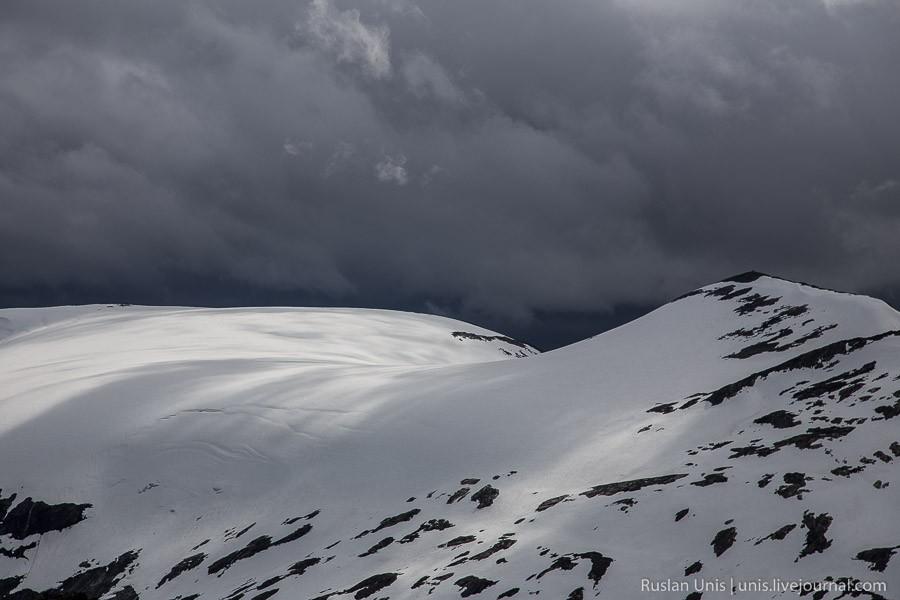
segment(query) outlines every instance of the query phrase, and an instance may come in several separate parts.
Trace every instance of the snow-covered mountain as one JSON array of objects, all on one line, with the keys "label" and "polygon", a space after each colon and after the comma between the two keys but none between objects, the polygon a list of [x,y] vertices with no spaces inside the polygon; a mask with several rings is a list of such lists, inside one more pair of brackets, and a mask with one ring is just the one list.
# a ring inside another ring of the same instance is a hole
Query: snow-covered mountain
[{"label": "snow-covered mountain", "polygon": [[[507,597],[577,598],[725,598],[730,590],[647,592],[642,586],[719,585],[733,575],[736,586],[759,579],[831,581],[835,588],[807,598],[900,597],[900,481],[900,315],[881,301],[749,273],[697,290],[623,327],[544,355],[515,340],[450,319],[389,311],[306,309],[192,309],[102,306],[0,310],[0,598],[83,598],[215,600]],[[853,581],[886,583],[875,593],[840,589]],[[744,598],[795,597],[797,592],[737,592]]]}]

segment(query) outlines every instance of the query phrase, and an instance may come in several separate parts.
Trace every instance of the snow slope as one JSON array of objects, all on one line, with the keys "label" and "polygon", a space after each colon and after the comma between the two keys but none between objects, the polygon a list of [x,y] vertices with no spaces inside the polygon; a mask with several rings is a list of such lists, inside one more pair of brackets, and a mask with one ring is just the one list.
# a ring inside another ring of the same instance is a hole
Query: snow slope
[{"label": "snow slope", "polygon": [[[695,291],[631,323],[572,346],[541,355],[509,338],[444,318],[385,311],[306,309],[185,309],[101,306],[0,310],[0,417],[0,598],[186,599],[505,597],[699,598],[696,592],[641,592],[641,580],[688,582],[732,577],[885,582],[888,590],[861,597],[900,598],[900,524],[896,521],[900,484],[893,482],[900,453],[900,315],[881,301],[748,273]],[[738,592],[744,598],[791,597],[795,592]],[[732,597],[728,591],[705,591],[701,598]],[[818,598],[853,597],[833,589]]]}]

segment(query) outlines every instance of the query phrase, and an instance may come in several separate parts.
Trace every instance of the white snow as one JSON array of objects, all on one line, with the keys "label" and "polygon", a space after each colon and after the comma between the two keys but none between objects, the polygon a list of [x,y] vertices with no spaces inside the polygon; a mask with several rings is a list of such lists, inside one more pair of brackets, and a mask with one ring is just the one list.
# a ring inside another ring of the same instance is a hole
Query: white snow
[{"label": "white snow", "polygon": [[[102,306],[1,310],[0,322],[0,498],[13,492],[49,503],[92,503],[88,519],[60,532],[45,533],[24,560],[0,557],[0,578],[28,573],[17,589],[45,590],[77,572],[82,561],[102,566],[130,549],[141,550],[135,567],[116,586],[132,585],[142,599],[186,597],[223,598],[251,579],[245,600],[260,594],[259,585],[309,555],[323,562],[275,584],[277,598],[308,598],[346,589],[377,573],[401,573],[398,580],[372,597],[422,598],[435,582],[410,589],[423,576],[455,575],[433,587],[432,598],[458,598],[462,589],[453,583],[468,574],[498,582],[475,597],[492,598],[513,587],[560,599],[582,586],[586,597],[641,598],[640,579],[684,579],[684,568],[699,559],[704,565],[697,577],[843,577],[887,581],[894,598],[900,585],[900,558],[878,573],[853,558],[864,549],[900,545],[896,513],[900,483],[876,490],[875,480],[892,481],[900,460],[873,463],[849,478],[830,474],[845,459],[853,465],[900,438],[896,420],[869,420],[845,436],[807,450],[788,445],[769,456],[730,457],[730,447],[767,444],[828,424],[782,391],[806,379],[814,383],[876,360],[865,388],[882,372],[889,372],[869,401],[824,397],[823,416],[871,419],[900,386],[900,337],[888,337],[841,357],[830,367],[774,373],[715,407],[705,402],[666,414],[646,411],[661,403],[682,403],[693,394],[708,392],[832,342],[900,329],[900,315],[882,302],[765,277],[736,287],[780,299],[743,316],[734,312],[742,297],[724,300],[701,293],[673,302],[634,322],[558,351],[505,361],[522,348],[500,340],[458,339],[452,332],[497,335],[472,325],[428,315],[356,309],[211,309]],[[722,337],[735,329],[756,327],[787,305],[809,308],[771,329],[791,328],[778,342],[791,342],[821,326],[837,325],[793,348],[735,360],[722,357],[768,337]],[[313,529],[303,537],[239,561],[219,575],[208,573],[209,564],[264,534],[279,539],[308,521]],[[562,554],[598,552],[614,560],[596,587],[587,577],[589,561],[530,580]],[[801,524],[805,511],[831,515],[830,548],[798,559],[807,533]],[[680,473],[688,475],[674,483],[608,496],[579,496],[594,485]],[[469,495],[488,483],[501,491],[493,505],[479,510],[469,498],[447,505],[463,478],[478,478]],[[483,552],[508,532],[517,543],[487,558],[447,567],[462,551]],[[811,476],[802,500],[774,494],[790,471]],[[752,420],[778,409],[794,411],[803,425],[781,430]],[[456,525],[401,545],[400,538],[436,517]],[[203,564],[155,588],[180,559],[206,552]],[[731,526],[738,530],[735,544],[718,558],[709,544],[717,532]],[[410,520],[354,540],[359,533],[410,509],[422,510]],[[690,485],[719,466],[728,481],[703,487]],[[798,525],[783,541],[755,541],[790,523]],[[475,535],[478,541],[451,549],[437,546],[461,535]],[[370,557],[357,557],[387,535],[396,541]],[[535,513],[540,502],[567,493],[571,499]],[[33,541],[0,536],[0,547],[11,548]],[[226,539],[225,531],[256,524],[238,539]],[[696,447],[730,440],[730,445],[689,455]],[[287,526],[282,522],[316,510],[320,515]],[[625,497],[637,502],[625,511],[612,503]],[[774,476],[765,488],[756,483],[768,472]],[[690,514],[676,523],[674,514],[685,507]]]}]

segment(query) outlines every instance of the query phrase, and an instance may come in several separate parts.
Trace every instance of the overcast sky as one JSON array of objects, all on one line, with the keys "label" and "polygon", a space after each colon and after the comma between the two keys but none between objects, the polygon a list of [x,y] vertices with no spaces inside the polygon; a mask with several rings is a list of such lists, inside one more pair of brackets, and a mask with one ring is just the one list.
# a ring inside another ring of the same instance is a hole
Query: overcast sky
[{"label": "overcast sky", "polygon": [[574,325],[573,339],[713,280],[751,268],[845,290],[889,292],[900,287],[900,6],[896,0],[317,0],[113,1],[4,0],[0,6],[0,305],[101,301],[191,304],[345,304],[438,312],[539,337]]}]

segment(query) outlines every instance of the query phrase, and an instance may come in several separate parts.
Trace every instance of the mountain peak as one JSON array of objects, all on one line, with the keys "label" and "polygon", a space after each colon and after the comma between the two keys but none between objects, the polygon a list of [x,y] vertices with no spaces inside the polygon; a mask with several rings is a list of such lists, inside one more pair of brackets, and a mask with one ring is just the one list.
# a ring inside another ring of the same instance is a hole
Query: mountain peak
[{"label": "mountain peak", "polygon": [[751,270],[723,279],[722,282],[750,283],[755,281],[762,277],[771,277],[777,279],[781,279],[758,271]]},{"label": "mountain peak", "polygon": [[[642,581],[689,582],[688,576],[749,580],[880,581],[898,586],[899,528],[890,524],[900,497],[896,468],[900,461],[900,316],[881,303],[762,276],[753,272],[710,285],[619,328],[573,346],[519,360],[495,360],[529,349],[508,338],[455,322],[418,315],[352,310],[92,308],[58,322],[42,313],[3,313],[10,323],[35,323],[0,347],[0,597],[15,599],[70,597],[89,587],[84,597],[165,600],[173,598],[327,598],[454,599],[464,597],[639,598]],[[773,590],[765,597],[792,598],[796,590]],[[821,600],[844,597],[838,589]]]}]

